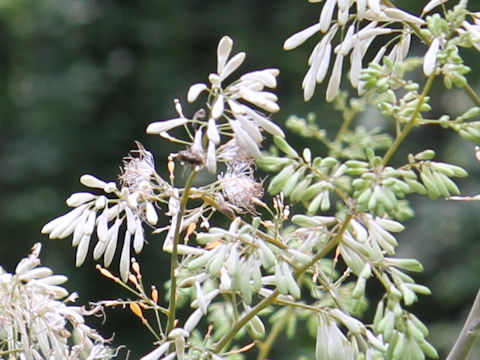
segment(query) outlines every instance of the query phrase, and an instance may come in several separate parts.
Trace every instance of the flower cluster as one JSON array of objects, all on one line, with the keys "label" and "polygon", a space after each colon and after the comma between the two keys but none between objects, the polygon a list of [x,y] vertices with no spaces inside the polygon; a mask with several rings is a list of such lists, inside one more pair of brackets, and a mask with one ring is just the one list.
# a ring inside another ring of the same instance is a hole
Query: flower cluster
[{"label": "flower cluster", "polygon": [[[264,88],[275,88],[277,84],[276,78],[280,72],[276,69],[267,69],[249,72],[243,75],[237,80],[224,87],[223,82],[236,70],[240,67],[246,56],[242,51],[230,58],[233,45],[232,39],[226,36],[220,40],[217,50],[217,72],[209,75],[209,86],[205,83],[197,83],[191,86],[187,95],[188,102],[195,102],[202,92],[208,92],[208,117],[203,110],[202,116],[195,116],[191,119],[187,118],[183,113],[180,103],[176,101],[177,118],[151,123],[147,129],[147,133],[160,135],[172,141],[182,142],[169,135],[168,131],[180,126],[191,124],[199,127],[191,138],[192,144],[186,153],[179,153],[181,157],[194,160],[194,164],[203,165],[212,173],[216,173],[217,161],[222,158],[218,153],[221,147],[223,135],[233,140],[235,144],[251,157],[255,159],[260,157],[260,145],[263,139],[262,130],[274,135],[284,136],[283,131],[269,119],[262,111],[269,113],[277,112],[279,108],[276,95]],[[204,143],[204,133],[207,141]]]},{"label": "flower cluster", "polygon": [[169,193],[169,185],[156,174],[152,154],[144,149],[141,144],[137,142],[138,150],[134,151],[138,156],[130,156],[125,158],[120,181],[120,191],[114,182],[107,183],[91,175],[84,175],[80,178],[80,182],[87,187],[101,189],[107,194],[115,195],[115,198],[108,198],[104,195],[97,195],[87,192],[74,193],[67,200],[67,205],[74,208],[70,212],[47,223],[42,229],[42,233],[48,234],[51,239],[60,239],[65,238],[73,234],[72,245],[77,248],[76,265],[80,266],[85,260],[88,251],[91,238],[96,227],[97,242],[93,251],[93,256],[96,260],[103,256],[105,267],[110,266],[115,254],[118,244],[119,233],[122,226],[126,222],[126,226],[120,261],[120,272],[123,281],[127,281],[130,263],[130,249],[132,245],[136,253],[141,252],[145,242],[143,223],[154,225],[158,222],[158,217],[155,207],[155,192],[160,191],[164,195]]},{"label": "flower cluster", "polygon": [[[319,22],[289,37],[284,44],[284,50],[293,49],[301,45],[309,38],[319,32],[326,33],[313,49],[309,59],[309,69],[303,80],[304,97],[307,102],[312,97],[317,83],[323,82],[328,71],[332,55],[334,55],[335,59],[328,85],[326,95],[327,101],[331,101],[338,95],[341,81],[344,58],[350,53],[350,81],[352,86],[358,89],[360,94],[364,92],[361,76],[363,66],[362,62],[370,46],[377,36],[400,32],[394,45],[387,56],[394,62],[403,61],[409,51],[411,34],[408,24],[421,25],[425,24],[424,20],[407,12],[394,7],[385,5],[379,0],[359,0],[355,1],[331,0],[326,0],[320,14]],[[386,51],[387,47],[382,47],[371,62],[379,62]],[[342,41],[333,48],[332,43],[338,32],[344,33]],[[398,31],[393,27],[393,23],[400,23],[404,29]],[[333,18],[336,5],[338,9],[336,22]],[[355,2],[357,11],[351,12],[351,8]],[[364,20],[369,20],[368,24],[362,27]]]},{"label": "flower cluster", "polygon": [[76,293],[70,294],[60,285],[68,281],[64,275],[54,275],[51,269],[40,266],[39,254],[42,246],[37,242],[28,257],[21,260],[17,266],[14,274],[7,272],[0,267],[0,354],[9,354],[8,360],[18,359],[25,360],[30,359],[39,360],[43,359],[58,360],[103,360],[116,358],[116,351],[106,345],[107,341],[94,330],[85,324],[84,315],[91,315],[100,311],[100,307],[90,311],[77,306],[67,305],[76,299]]}]

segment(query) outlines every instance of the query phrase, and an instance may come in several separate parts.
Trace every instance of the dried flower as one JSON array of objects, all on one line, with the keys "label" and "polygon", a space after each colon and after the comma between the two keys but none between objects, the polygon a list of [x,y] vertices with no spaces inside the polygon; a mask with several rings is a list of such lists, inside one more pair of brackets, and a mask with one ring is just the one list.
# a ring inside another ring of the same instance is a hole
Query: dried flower
[{"label": "dried flower", "polygon": [[239,209],[239,212],[248,212],[254,214],[256,213],[255,206],[255,199],[261,199],[263,196],[263,183],[255,181],[253,174],[253,170],[249,163],[240,162],[229,165],[225,174],[219,176],[219,180],[224,198],[232,205]]}]

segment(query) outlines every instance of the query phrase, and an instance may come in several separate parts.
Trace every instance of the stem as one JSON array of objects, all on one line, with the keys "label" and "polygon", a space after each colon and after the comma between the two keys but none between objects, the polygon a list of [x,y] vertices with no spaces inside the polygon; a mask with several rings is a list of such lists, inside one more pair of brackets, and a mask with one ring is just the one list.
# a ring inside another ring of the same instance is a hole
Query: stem
[{"label": "stem", "polygon": [[258,313],[266,307],[275,301],[276,297],[279,295],[279,291],[275,289],[275,291],[256,305],[256,306],[251,309],[251,311],[245,314],[236,322],[228,333],[217,343],[213,349],[213,353],[219,353],[233,338],[238,332],[244,326]]},{"label": "stem", "polygon": [[190,189],[196,176],[199,172],[195,169],[190,175],[185,186],[181,199],[179,212],[178,212],[172,249],[170,273],[171,284],[170,289],[170,296],[168,312],[168,321],[166,331],[167,335],[173,328],[174,324],[176,308],[176,298],[177,276],[176,272],[178,264],[178,244],[180,239],[181,225],[182,219],[186,209],[187,202],[189,197]]},{"label": "stem", "polygon": [[280,321],[276,321],[270,331],[268,336],[264,342],[258,345],[260,350],[256,360],[262,360],[266,359],[272,347],[283,328],[284,328],[290,314],[286,313]]},{"label": "stem", "polygon": [[464,89],[470,97],[474,103],[478,106],[480,106],[480,98],[470,86],[471,85],[466,84],[464,87]]},{"label": "stem", "polygon": [[432,86],[433,82],[435,78],[435,74],[432,74],[427,80],[427,81],[418,100],[419,100],[414,112],[410,120],[403,129],[387,152],[384,156],[382,162],[383,166],[386,166],[395,152],[397,151],[399,147],[406,137],[417,121],[420,113],[420,109],[423,104],[424,99],[429,92]]},{"label": "stem", "polygon": [[459,336],[456,341],[446,360],[465,360],[473,346],[476,339],[478,335],[478,330],[480,322],[480,289],[477,294],[472,307]]}]

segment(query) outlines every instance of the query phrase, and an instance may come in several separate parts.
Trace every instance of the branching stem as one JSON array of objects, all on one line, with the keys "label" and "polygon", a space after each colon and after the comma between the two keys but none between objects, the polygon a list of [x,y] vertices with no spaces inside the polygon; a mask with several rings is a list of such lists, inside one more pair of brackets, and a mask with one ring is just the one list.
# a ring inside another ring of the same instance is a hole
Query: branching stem
[{"label": "branching stem", "polygon": [[[273,303],[274,303],[279,293],[278,288],[271,293],[271,294],[256,305],[250,311],[246,313],[235,323],[227,334],[217,343],[213,349],[213,353],[219,353],[233,338],[238,332],[244,326],[256,315],[262,310]],[[312,266],[318,261],[325,256],[341,241],[344,232],[347,228],[352,215],[348,215],[342,224],[342,225],[335,236],[310,262],[299,269],[295,273],[295,277],[297,280],[301,276]]]},{"label": "branching stem", "polygon": [[423,104],[425,98],[431,89],[433,82],[435,78],[435,74],[432,74],[427,80],[427,81],[418,100],[418,103],[412,116],[409,122],[405,126],[397,137],[392,145],[384,156],[382,162],[383,166],[386,166],[399,147],[406,137],[417,121],[420,113],[420,109]]}]

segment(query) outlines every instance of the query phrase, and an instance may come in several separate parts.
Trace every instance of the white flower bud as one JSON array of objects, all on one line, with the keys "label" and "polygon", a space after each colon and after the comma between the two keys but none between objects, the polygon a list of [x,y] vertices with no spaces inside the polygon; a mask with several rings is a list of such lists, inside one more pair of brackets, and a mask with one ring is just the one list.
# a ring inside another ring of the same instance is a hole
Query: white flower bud
[{"label": "white flower bud", "polygon": [[167,351],[170,345],[168,342],[161,345],[155,349],[151,352],[139,359],[142,360],[159,360],[162,355]]},{"label": "white flower bud", "polygon": [[187,101],[190,103],[194,102],[197,99],[201,92],[205,91],[208,88],[206,84],[202,83],[197,83],[190,86],[190,87],[187,94]]},{"label": "white flower bud", "polygon": [[216,148],[215,144],[211,141],[209,141],[208,145],[206,161],[206,166],[208,170],[211,174],[215,174],[217,169]]},{"label": "white flower bud", "polygon": [[394,20],[400,21],[401,22],[403,21],[411,23],[418,25],[421,25],[426,24],[424,20],[416,16],[410,14],[402,10],[395,8],[389,7],[387,7],[383,9],[383,11],[387,16]]},{"label": "white flower bud", "polygon": [[220,143],[220,135],[217,128],[215,120],[212,118],[211,117],[208,121],[207,132],[207,136],[210,141],[217,145]]},{"label": "white flower bud", "polygon": [[331,102],[338,94],[341,80],[343,64],[343,56],[339,53],[337,53],[332,72],[327,88],[326,94],[326,98],[327,102]]},{"label": "white flower bud", "polygon": [[219,118],[223,115],[224,109],[224,97],[223,95],[219,95],[215,100],[212,107],[211,115],[214,119],[218,119]]},{"label": "white flower bud", "polygon": [[151,134],[160,134],[164,132],[166,132],[174,128],[187,124],[189,120],[185,118],[175,118],[168,120],[155,122],[150,124],[146,129],[146,133]]},{"label": "white flower bud", "polygon": [[121,254],[119,269],[120,271],[120,275],[123,282],[126,283],[128,280],[130,261],[130,255],[131,237],[131,233],[128,231],[125,232],[124,242]]},{"label": "white flower bud", "polygon": [[156,224],[158,220],[158,216],[152,203],[148,202],[146,202],[146,218],[148,222],[152,225],[154,225]]},{"label": "white flower bud", "polygon": [[217,49],[217,74],[220,74],[223,70],[228,58],[230,55],[232,48],[233,44],[233,40],[229,37],[228,36],[224,36],[219,42]]},{"label": "white flower bud", "polygon": [[295,48],[299,46],[305,42],[305,41],[313,35],[320,30],[321,24],[319,23],[315,23],[317,24],[312,25],[305,29],[296,33],[291,36],[284,42],[283,47],[284,50],[290,50]]},{"label": "white flower bud", "polygon": [[66,201],[66,204],[71,207],[76,207],[92,200],[96,198],[96,195],[90,193],[84,192],[78,192],[80,193],[75,193],[71,195],[70,196]]},{"label": "white flower bud", "polygon": [[134,249],[137,254],[141,252],[144,244],[144,233],[143,228],[141,222],[141,220],[137,218],[136,228],[134,236],[134,241],[133,245]]},{"label": "white flower bud", "polygon": [[426,76],[430,76],[434,72],[436,68],[437,56],[440,46],[440,41],[436,36],[431,43],[428,50],[427,51],[424,58],[423,71]]},{"label": "white flower bud", "polygon": [[239,67],[243,62],[246,56],[245,52],[240,52],[230,59],[221,72],[219,72],[220,80],[222,81],[225,79]]},{"label": "white flower bud", "polygon": [[321,12],[319,21],[320,27],[321,32],[326,32],[330,27],[334,10],[336,4],[336,0],[327,0],[324,5]]},{"label": "white flower bud", "polygon": [[87,187],[94,188],[104,189],[105,185],[106,187],[106,182],[103,181],[91,175],[87,174],[83,175],[82,175],[80,179],[80,183]]}]

